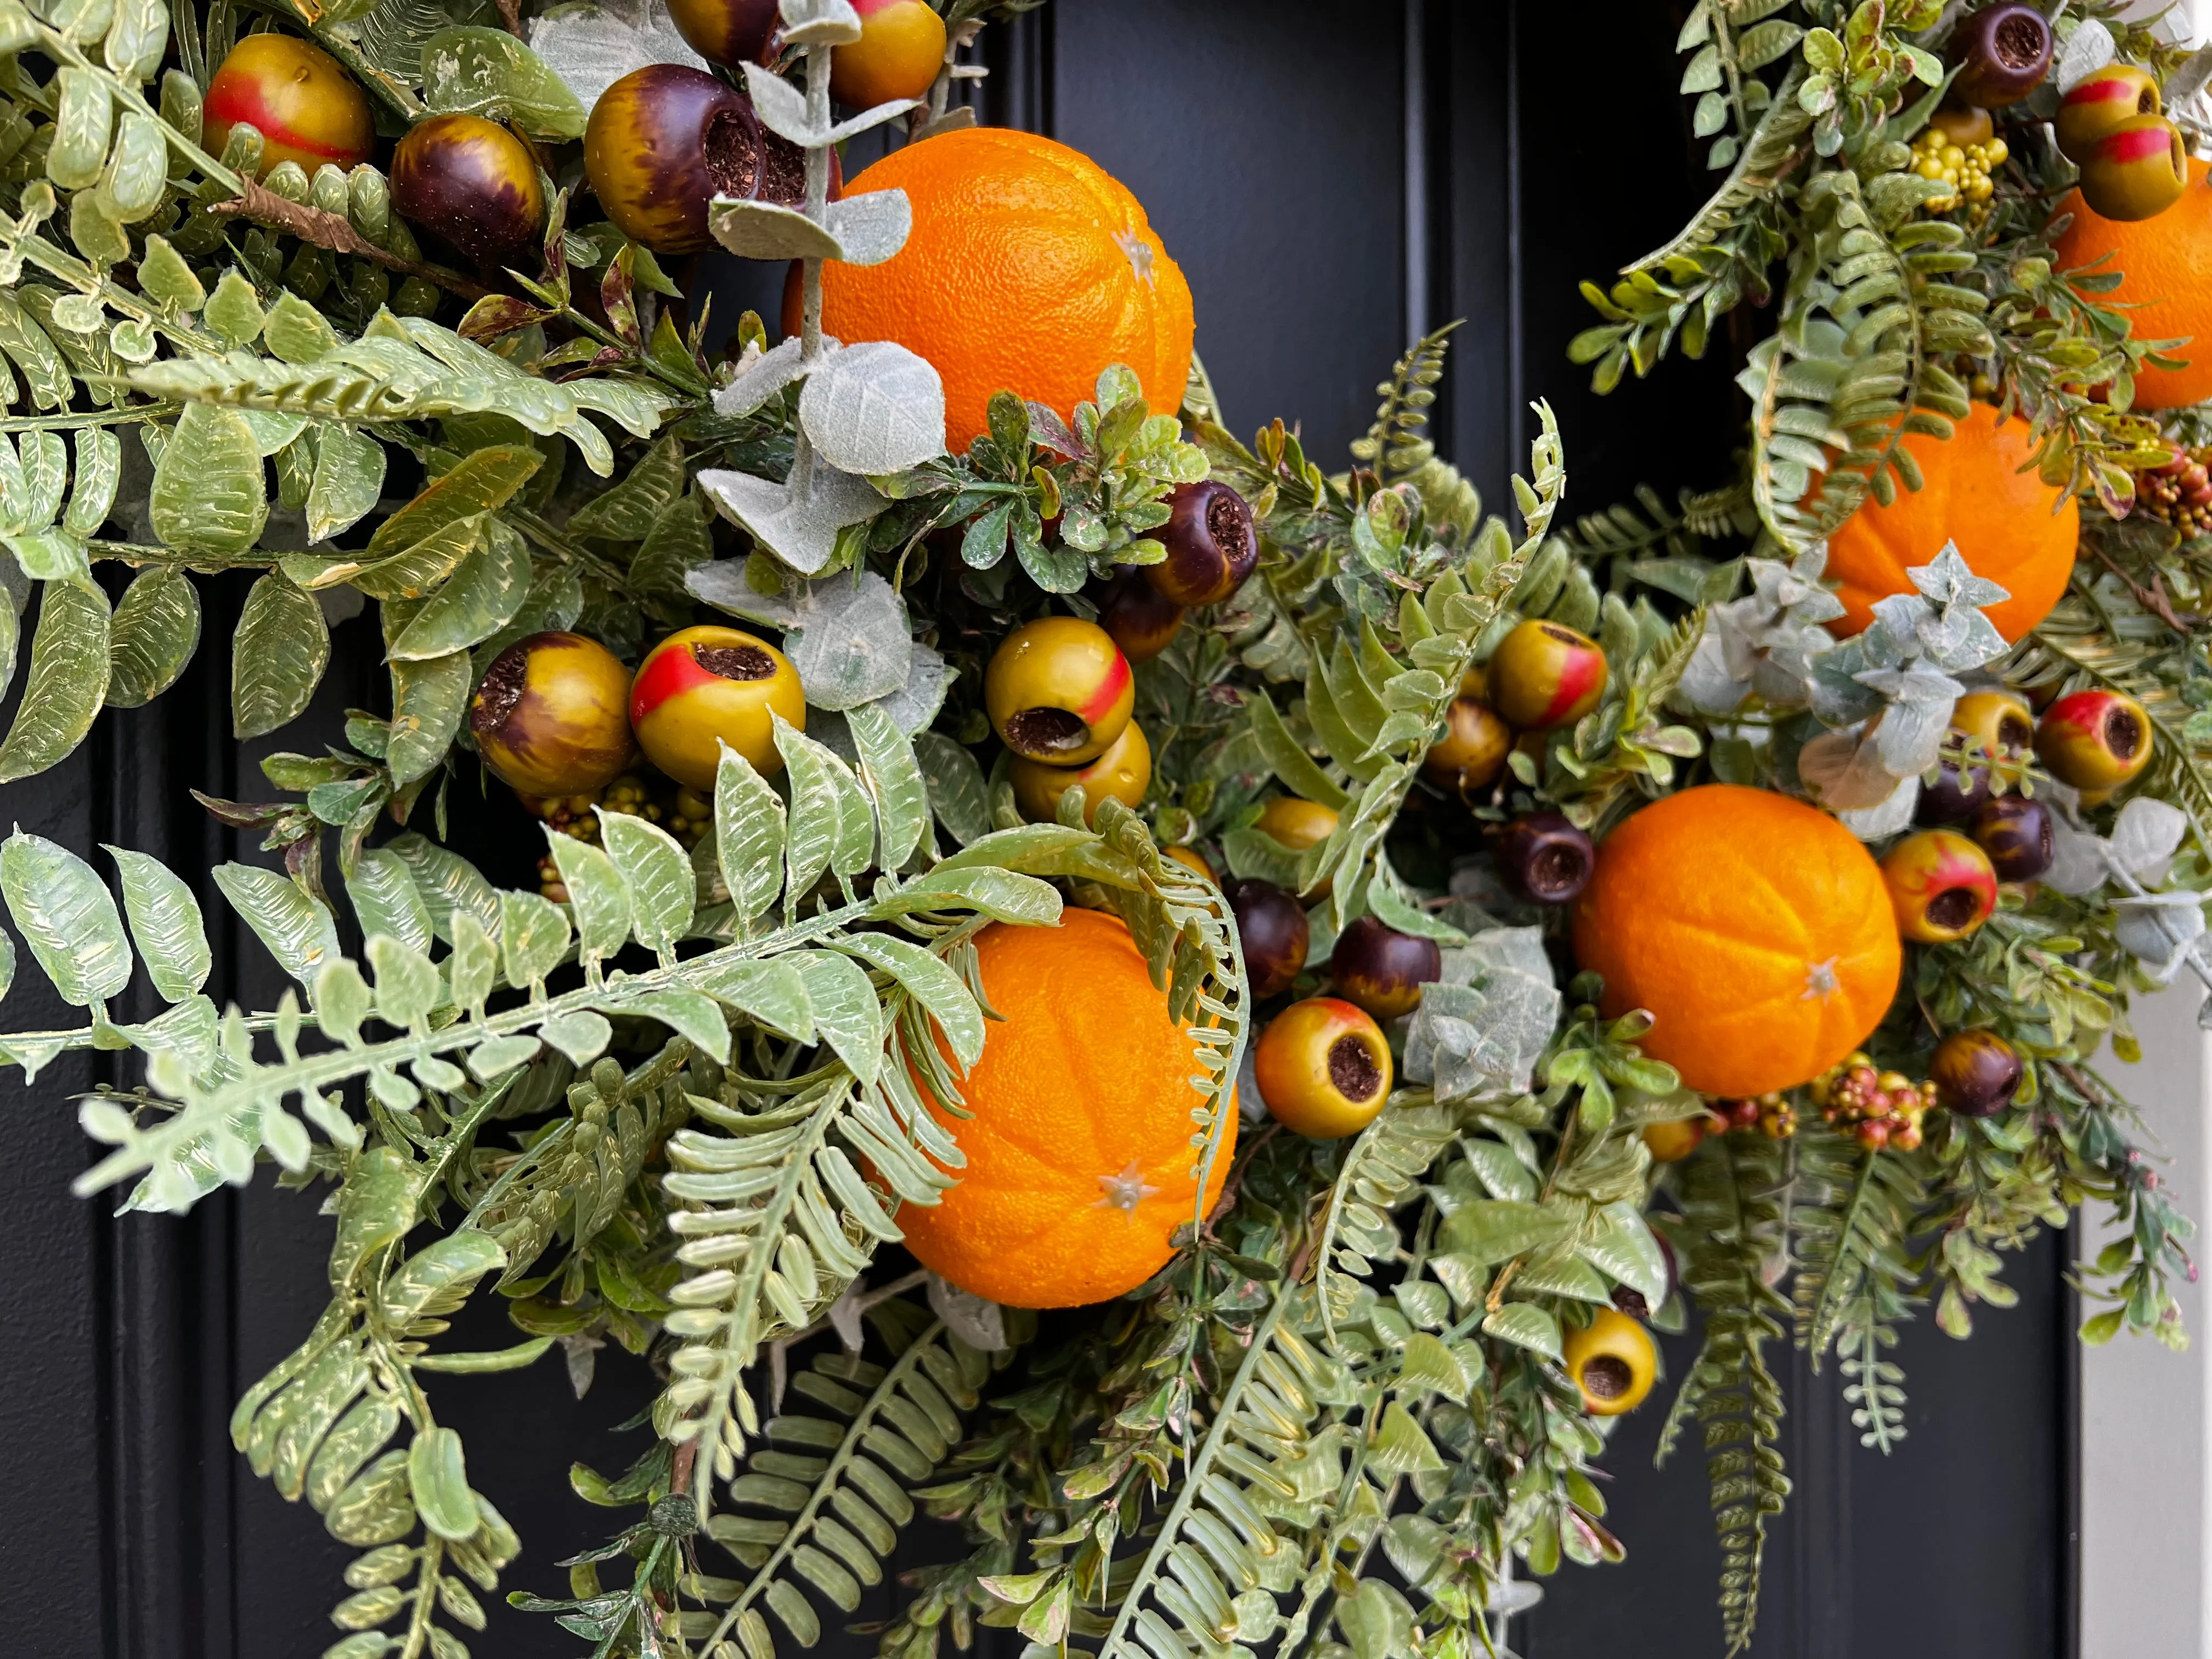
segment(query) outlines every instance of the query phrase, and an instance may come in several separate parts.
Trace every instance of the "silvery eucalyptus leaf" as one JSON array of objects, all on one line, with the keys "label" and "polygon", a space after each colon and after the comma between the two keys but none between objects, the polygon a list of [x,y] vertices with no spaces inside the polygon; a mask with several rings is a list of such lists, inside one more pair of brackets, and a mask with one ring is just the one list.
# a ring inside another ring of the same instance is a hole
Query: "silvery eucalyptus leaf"
[{"label": "silvery eucalyptus leaf", "polygon": [[2049,79],[2062,95],[2081,81],[2112,61],[2117,52],[2116,41],[2106,25],[2092,18],[2082,21],[2073,33],[2052,68]]},{"label": "silvery eucalyptus leaf", "polygon": [[2168,983],[2175,977],[2205,932],[2202,896],[2191,890],[2116,899],[2115,936],[2160,983]]},{"label": "silvery eucalyptus leaf", "polygon": [[799,399],[799,421],[821,456],[844,471],[864,476],[899,472],[943,453],[945,444],[944,392],[941,380],[932,364],[904,347],[890,342],[869,342],[848,347],[815,366]]},{"label": "silvery eucalyptus leaf", "polygon": [[2118,815],[2109,842],[2112,856],[2120,866],[2146,886],[2156,887],[2165,880],[2172,859],[2189,825],[2186,814],[2169,803],[2148,796],[2138,796],[2126,802]]},{"label": "silvery eucalyptus leaf", "polygon": [[751,532],[786,566],[806,576],[818,574],[829,564],[840,529],[873,517],[884,501],[863,478],[817,463],[804,491],[732,470],[706,470],[697,475],[697,482],[727,518]]},{"label": "silvery eucalyptus leaf", "polygon": [[615,81],[638,69],[661,63],[678,64],[704,70],[708,66],[677,30],[665,0],[611,0],[604,4],[585,3],[556,6],[532,21],[528,38],[530,46],[588,111]]},{"label": "silvery eucalyptus leaf", "polygon": [[1917,775],[1901,779],[1887,799],[1872,807],[1838,812],[1838,819],[1862,841],[1874,842],[1900,832],[1911,823],[1922,785]]},{"label": "silvery eucalyptus leaf", "polygon": [[842,258],[842,249],[834,234],[800,210],[767,202],[718,197],[709,204],[709,229],[722,246],[743,258],[769,260]]},{"label": "silvery eucalyptus leaf", "polygon": [[796,45],[848,45],[860,39],[860,27],[858,14],[848,0],[782,0],[781,9],[784,21],[783,38],[787,43]]},{"label": "silvery eucalyptus leaf", "polygon": [[841,247],[840,258],[846,263],[863,266],[882,264],[901,250],[912,229],[912,204],[903,190],[892,188],[864,192],[828,204],[824,210],[824,223]]},{"label": "silvery eucalyptus leaf", "polygon": [[[750,349],[731,381],[714,393],[714,405],[717,414],[729,419],[751,414],[808,370],[800,362],[802,341],[795,336],[762,353]],[[824,356],[838,349],[838,342],[825,336],[821,343]]]}]

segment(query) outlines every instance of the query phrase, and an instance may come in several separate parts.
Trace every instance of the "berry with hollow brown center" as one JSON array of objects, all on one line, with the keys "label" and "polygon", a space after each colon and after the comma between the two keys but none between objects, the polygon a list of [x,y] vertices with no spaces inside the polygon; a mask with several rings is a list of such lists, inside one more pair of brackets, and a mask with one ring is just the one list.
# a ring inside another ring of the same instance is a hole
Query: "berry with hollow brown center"
[{"label": "berry with hollow brown center", "polygon": [[1109,796],[1133,810],[1142,803],[1152,776],[1151,746],[1140,726],[1133,720],[1102,756],[1081,767],[1054,766],[1016,756],[1010,763],[1010,775],[1018,807],[1031,822],[1055,822],[1061,796],[1071,787],[1079,784],[1085,791],[1085,822],[1095,826],[1100,802]]},{"label": "berry with hollow brown center", "polygon": [[2066,91],[2061,100],[2054,123],[2060,151],[2078,164],[2087,156],[2097,139],[2130,118],[2161,114],[2162,105],[2158,81],[2141,67],[2115,63],[2091,73]]},{"label": "berry with hollow brown center", "polygon": [[1422,765],[1425,772],[1434,782],[1463,790],[1480,788],[1492,782],[1503,769],[1514,741],[1514,733],[1495,711],[1474,695],[1456,696],[1447,711],[1444,734],[1430,748]]},{"label": "berry with hollow brown center", "polygon": [[631,684],[629,672],[605,647],[576,633],[545,632],[519,640],[494,659],[473,696],[469,718],[471,732],[487,767],[521,794],[534,797],[587,797],[623,772],[636,753],[625,708]]},{"label": "berry with hollow brown center", "polygon": [[1026,624],[1003,641],[985,671],[985,710],[996,733],[1016,756],[1055,766],[1078,766],[1102,756],[1128,726],[1134,700],[1133,680],[1127,660],[1104,629],[1078,618],[1052,616]]},{"label": "berry with hollow brown center", "polygon": [[1163,596],[1138,569],[1129,569],[1116,576],[1108,586],[1100,605],[1099,623],[1132,664],[1152,660],[1168,647],[1182,625],[1185,607]]},{"label": "berry with hollow brown center", "polygon": [[2136,777],[2151,759],[2154,741],[2149,717],[2141,703],[2118,692],[2089,689],[2063,696],[2051,704],[2037,725],[2036,753],[2054,776],[2099,799]]},{"label": "berry with hollow brown center", "polygon": [[1656,1376],[1657,1354],[1652,1339],[1641,1323],[1615,1308],[1603,1307],[1595,1310],[1588,1326],[1565,1332],[1562,1346],[1564,1367],[1581,1394],[1584,1410],[1593,1416],[1614,1416],[1634,1409],[1649,1395]]},{"label": "berry with hollow brown center", "polygon": [[450,113],[430,117],[410,128],[396,149],[390,173],[391,207],[412,222],[480,264],[506,264],[535,247],[546,222],[546,204],[536,158],[526,145],[506,128],[477,115]]},{"label": "berry with hollow brown center", "polygon": [[1988,1030],[1961,1030],[1948,1034],[1938,1046],[1929,1067],[1937,1102],[1949,1110],[1966,1116],[1988,1117],[2001,1112],[2010,1104],[2022,1079],[2024,1069],[2020,1055],[2008,1042]]},{"label": "berry with hollow brown center", "polygon": [[1920,831],[1900,841],[1884,858],[1881,866],[1901,937],[1921,943],[1939,944],[1961,940],[1978,930],[1996,908],[1997,878],[1986,854],[1973,842],[1949,830]]},{"label": "berry with hollow brown center", "polygon": [[1952,39],[1950,55],[1961,67],[1951,88],[1954,96],[1970,104],[1995,109],[2019,101],[2039,87],[2049,73],[2055,43],[2051,27],[2040,11],[2020,0],[2008,0],[1968,15],[1958,26]]},{"label": "berry with hollow brown center", "polygon": [[1393,1079],[1393,1060],[1387,1041],[1371,1017],[1349,1002],[1334,997],[1314,997],[1292,1005],[1269,1023],[1255,1051],[1255,1074],[1270,1113],[1292,1132],[1318,1139],[1337,1139],[1357,1133],[1374,1119],[1387,1101]]},{"label": "berry with hollow brown center", "polygon": [[1574,723],[1596,706],[1607,686],[1608,670],[1604,653],[1594,640],[1575,629],[1549,621],[1527,621],[1510,632],[1486,664],[1487,684],[1492,706],[1506,723],[1519,732],[1546,732]]},{"label": "berry with hollow brown center", "polygon": [[714,245],[708,224],[708,203],[717,195],[797,206],[805,197],[805,153],[759,123],[747,96],[705,71],[664,62],[637,69],[611,85],[593,106],[585,137],[585,167],[592,189],[609,217],[635,240],[660,253],[699,252]]},{"label": "berry with hollow brown center", "polygon": [[1401,933],[1370,915],[1356,918],[1339,933],[1330,960],[1330,975],[1335,993],[1383,1022],[1411,1012],[1420,1004],[1423,985],[1437,981],[1442,970],[1441,951],[1435,940]]},{"label": "berry with hollow brown center", "polygon": [[1264,1001],[1290,988],[1304,969],[1310,943],[1310,921],[1296,897],[1277,884],[1255,878],[1232,882],[1226,891],[1239,934],[1249,988],[1255,1000]]},{"label": "berry with hollow brown center", "polygon": [[1177,486],[1165,499],[1172,517],[1155,534],[1168,550],[1164,561],[1139,568],[1147,582],[1164,598],[1185,607],[1218,604],[1231,597],[1249,575],[1258,559],[1258,538],[1249,508],[1242,497],[1225,483],[1210,480]]},{"label": "berry with hollow brown center", "polygon": [[1595,867],[1595,852],[1589,834],[1554,811],[1522,815],[1509,824],[1498,839],[1496,856],[1499,870],[1508,881],[1535,902],[1549,905],[1567,903],[1578,896],[1588,884]]},{"label": "berry with hollow brown center", "polygon": [[670,776],[697,791],[713,792],[724,743],[763,775],[780,771],[783,762],[774,741],[775,715],[803,730],[806,707],[796,669],[780,651],[753,635],[725,626],[702,625],[678,631],[655,646],[641,664],[630,699],[631,722],[649,759]]},{"label": "berry with hollow brown center", "polygon": [[1987,855],[1999,880],[2013,882],[2029,881],[2045,873],[2055,858],[2055,832],[2050,811],[2043,803],[2015,793],[1992,799],[1974,813],[1967,831]]},{"label": "berry with hollow brown center", "polygon": [[2130,222],[2156,217],[2178,202],[2190,184],[2189,155],[2186,141],[2176,124],[2161,115],[2130,117],[2096,138],[2081,161],[2079,189],[2089,209],[2104,220]]}]

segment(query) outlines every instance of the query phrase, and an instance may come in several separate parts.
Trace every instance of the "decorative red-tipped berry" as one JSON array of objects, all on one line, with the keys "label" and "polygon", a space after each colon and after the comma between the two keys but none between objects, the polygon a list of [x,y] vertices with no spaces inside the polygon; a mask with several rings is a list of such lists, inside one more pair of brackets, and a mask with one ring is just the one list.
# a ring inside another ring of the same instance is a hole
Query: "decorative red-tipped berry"
[{"label": "decorative red-tipped berry", "polygon": [[1558,623],[1529,620],[1516,627],[1499,645],[1486,666],[1492,705],[1507,723],[1519,732],[1544,732],[1572,724],[1595,706],[1606,689],[1608,670],[1602,649],[1590,637]]},{"label": "decorative red-tipped berry", "polygon": [[264,143],[256,167],[262,176],[283,161],[294,161],[312,175],[325,162],[345,170],[368,160],[376,142],[372,113],[367,94],[326,52],[293,35],[268,30],[243,37],[228,53],[208,84],[204,104],[204,143],[211,154],[222,155],[232,125],[245,122],[261,132]]},{"label": "decorative red-tipped berry", "polygon": [[1133,810],[1140,805],[1149,787],[1152,771],[1151,746],[1139,724],[1133,720],[1102,756],[1083,766],[1055,766],[1016,756],[1010,763],[1009,773],[1018,807],[1030,822],[1055,822],[1061,796],[1071,787],[1080,785],[1085,791],[1085,820],[1095,827],[1099,804],[1109,796]]},{"label": "decorative red-tipped berry", "polygon": [[2048,76],[2055,43],[2049,21],[2033,6],[2010,0],[1968,15],[1957,27],[1951,43],[1951,57],[1962,66],[1952,87],[1953,95],[1968,103],[1990,108],[2004,106],[2027,97]]},{"label": "decorative red-tipped berry", "polygon": [[1264,880],[1246,879],[1231,883],[1227,892],[1242,945],[1249,988],[1255,1000],[1264,1001],[1288,989],[1304,969],[1310,942],[1310,925],[1306,913],[1295,896],[1279,886]]},{"label": "decorative red-tipped berry", "polygon": [[1100,757],[1128,726],[1134,702],[1133,681],[1128,662],[1109,634],[1095,623],[1067,617],[1048,617],[1024,625],[1003,641],[985,671],[985,710],[997,735],[1017,756],[1054,765],[1080,765]]},{"label": "decorative red-tipped berry", "polygon": [[2096,140],[2129,118],[2162,113],[2160,84],[2142,68],[2114,63],[2093,72],[2068,90],[2061,99],[2055,122],[2058,146],[2063,153],[2078,164],[2087,157]]},{"label": "decorative red-tipped berry", "polygon": [[860,109],[899,99],[919,99],[927,93],[943,65],[948,37],[942,15],[924,0],[854,0],[863,28],[860,39],[833,49],[831,94],[841,103]]},{"label": "decorative red-tipped berry", "polygon": [[1435,981],[1442,973],[1441,951],[1435,940],[1397,932],[1369,915],[1351,921],[1339,935],[1329,963],[1334,992],[1382,1022],[1409,1013],[1420,1004],[1423,985]]},{"label": "decorative red-tipped berry", "polygon": [[1999,879],[2012,882],[2029,881],[2045,873],[2055,858],[2055,833],[2051,812],[2043,803],[2015,793],[1992,799],[1976,811],[1969,825],[1969,833],[1987,855]]},{"label": "decorative red-tipped berry", "polygon": [[1534,902],[1548,905],[1569,903],[1587,886],[1595,868],[1595,852],[1589,835],[1557,811],[1545,811],[1525,815],[1510,823],[1498,839],[1496,854],[1498,868],[1507,880]]},{"label": "decorative red-tipped berry", "polygon": [[2080,190],[2089,208],[2103,219],[2122,222],[2142,221],[2159,216],[2179,200],[2189,183],[2188,149],[2179,126],[2160,115],[2130,117],[2096,138],[2081,163]]},{"label": "decorative red-tipped berry", "polygon": [[1974,842],[1948,830],[1919,831],[1898,843],[1882,860],[1881,869],[1901,936],[1919,943],[1939,944],[1961,940],[1978,930],[1993,911],[1996,902],[1996,877],[1987,855]]},{"label": "decorative red-tipped berry", "polygon": [[2149,717],[2141,703],[2122,694],[2105,690],[2086,690],[2058,698],[2045,712],[2037,727],[2036,752],[2051,775],[2087,793],[2101,795],[2131,781],[2149,763],[2154,738]]},{"label": "decorative red-tipped berry", "polygon": [[720,746],[726,744],[763,775],[777,772],[784,763],[774,741],[774,715],[803,730],[807,711],[797,671],[781,652],[758,637],[737,629],[704,624],[680,630],[660,641],[641,661],[630,697],[630,720],[647,757],[669,777],[711,795],[719,769]]},{"label": "decorative red-tipped berry", "polygon": [[1314,997],[1293,1004],[1268,1024],[1254,1054],[1255,1075],[1270,1114],[1294,1133],[1316,1139],[1339,1139],[1363,1129],[1381,1111],[1388,1098],[1394,1074],[1393,1059],[1384,1036],[1369,1014],[1340,998]]},{"label": "decorative red-tipped berry", "polygon": [[1994,1115],[2009,1106],[2023,1078],[2024,1067],[2019,1054],[2006,1041],[1986,1030],[1960,1030],[1946,1036],[1937,1047],[1929,1068],[1939,1103],[1954,1113],[1977,1118]]},{"label": "decorative red-tipped berry", "polygon": [[1146,580],[1162,597],[1185,607],[1218,604],[1231,597],[1255,568],[1259,554],[1258,537],[1249,506],[1233,489],[1217,480],[1178,485],[1165,499],[1172,517],[1155,534],[1168,550],[1164,562],[1139,568]]}]

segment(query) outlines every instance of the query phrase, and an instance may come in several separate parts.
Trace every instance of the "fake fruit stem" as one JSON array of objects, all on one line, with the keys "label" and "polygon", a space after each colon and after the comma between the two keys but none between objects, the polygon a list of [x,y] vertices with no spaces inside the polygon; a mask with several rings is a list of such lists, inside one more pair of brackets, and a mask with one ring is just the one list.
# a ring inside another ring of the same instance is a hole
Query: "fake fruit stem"
[{"label": "fake fruit stem", "polygon": [[[801,362],[811,365],[821,355],[823,302],[823,260],[817,256],[803,260],[802,294]],[[813,42],[806,47],[807,107],[809,125],[817,131],[828,125],[830,112],[830,86],[833,47],[823,42]],[[814,144],[806,149],[805,216],[818,225],[825,220],[830,163],[828,147]],[[812,450],[803,424],[796,428],[789,488],[794,495],[803,498],[809,493],[813,466]]]}]

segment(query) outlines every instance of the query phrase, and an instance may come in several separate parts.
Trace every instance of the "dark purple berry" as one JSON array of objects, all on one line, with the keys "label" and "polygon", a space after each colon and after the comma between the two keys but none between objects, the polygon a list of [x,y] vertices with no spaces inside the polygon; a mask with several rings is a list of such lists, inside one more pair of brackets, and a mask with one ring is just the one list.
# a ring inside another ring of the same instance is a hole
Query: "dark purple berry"
[{"label": "dark purple berry", "polygon": [[1361,1008],[1380,1022],[1411,1012],[1420,1002],[1422,985],[1435,981],[1441,975],[1441,951],[1436,941],[1395,931],[1370,915],[1355,919],[1338,935],[1331,958],[1330,971],[1336,994]]},{"label": "dark purple berry", "polygon": [[1239,933],[1249,990],[1255,1000],[1266,1000],[1289,988],[1304,969],[1310,939],[1310,920],[1294,896],[1273,883],[1249,878],[1232,883],[1227,893]]},{"label": "dark purple berry", "polygon": [[1218,604],[1231,596],[1257,565],[1259,540],[1249,506],[1237,492],[1223,483],[1210,480],[1176,487],[1166,499],[1172,517],[1154,533],[1168,550],[1164,561],[1142,568],[1148,581],[1161,596],[1183,607]]},{"label": "dark purple berry", "polygon": [[1986,108],[1998,108],[2021,100],[2039,86],[2049,74],[2054,47],[2052,29],[2042,13],[2032,5],[2011,0],[1972,12],[1960,22],[1951,41],[1950,56],[1963,66],[1952,87],[1953,99]]},{"label": "dark purple berry", "polygon": [[1594,849],[1589,835],[1559,813],[1548,811],[1526,815],[1508,824],[1498,843],[1497,858],[1501,873],[1530,899],[1543,904],[1564,904],[1577,897],[1588,883],[1594,870]]},{"label": "dark purple berry", "polygon": [[2055,834],[2051,813],[2043,803],[2015,793],[1990,799],[1973,813],[1968,833],[1987,854],[2000,880],[2025,881],[2035,878],[2049,868],[2055,856]]}]

